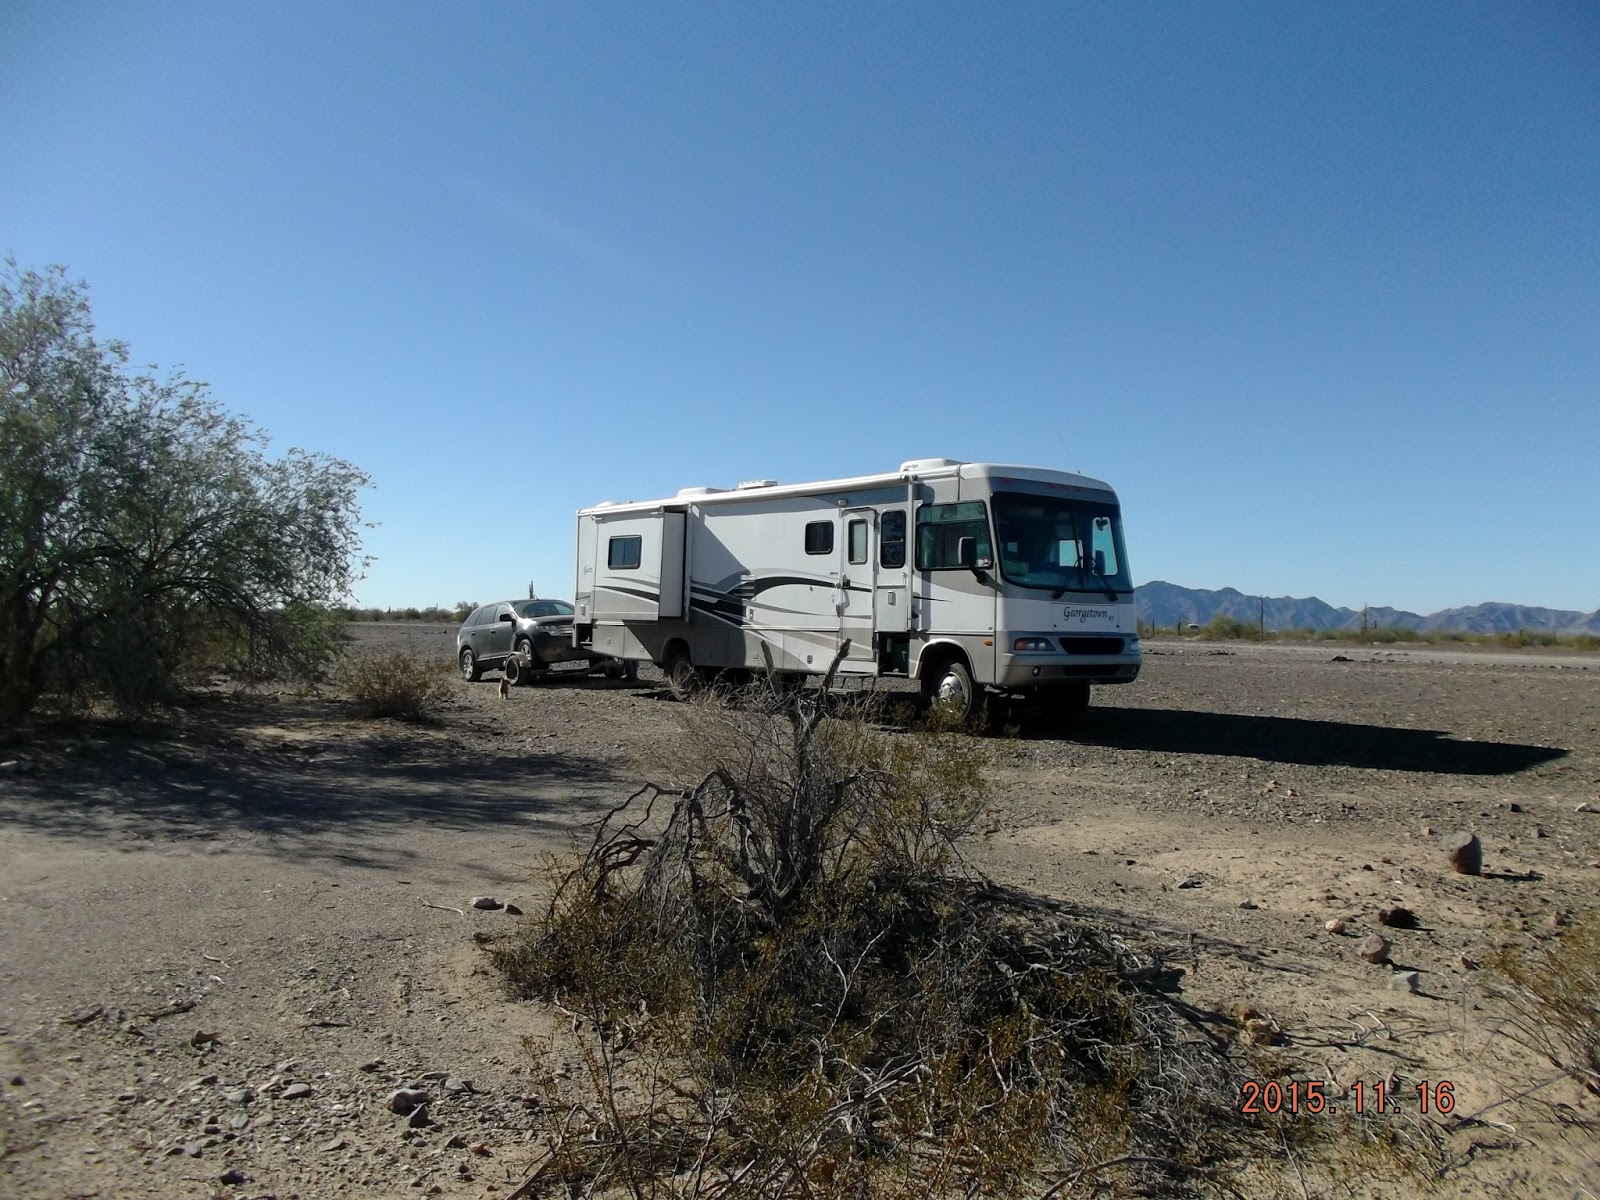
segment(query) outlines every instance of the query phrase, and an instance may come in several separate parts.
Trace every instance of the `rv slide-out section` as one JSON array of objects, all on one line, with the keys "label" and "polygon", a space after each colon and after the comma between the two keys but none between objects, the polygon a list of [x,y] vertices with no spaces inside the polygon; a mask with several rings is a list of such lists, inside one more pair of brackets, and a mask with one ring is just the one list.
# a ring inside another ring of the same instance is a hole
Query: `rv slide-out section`
[{"label": "rv slide-out section", "polygon": [[1118,501],[1109,484],[1080,475],[1043,469],[920,458],[880,475],[782,485],[762,480],[731,489],[689,488],[666,500],[599,504],[578,512],[575,638],[601,653],[663,665],[680,685],[721,671],[759,669],[769,660],[782,673],[821,674],[844,645],[841,675],[918,677],[927,692],[958,708],[986,690],[1028,692],[1073,708],[1087,701],[1089,685],[1131,682],[1142,662]]}]

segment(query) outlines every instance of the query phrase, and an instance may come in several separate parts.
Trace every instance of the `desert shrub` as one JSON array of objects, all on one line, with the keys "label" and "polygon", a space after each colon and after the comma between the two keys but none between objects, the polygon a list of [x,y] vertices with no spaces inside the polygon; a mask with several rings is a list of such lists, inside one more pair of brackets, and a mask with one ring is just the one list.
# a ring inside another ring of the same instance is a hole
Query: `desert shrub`
[{"label": "desert shrub", "polygon": [[451,676],[442,665],[403,650],[383,651],[354,651],[346,656],[340,671],[340,687],[364,715],[417,720],[432,716],[452,695]]},{"label": "desert shrub", "polygon": [[943,727],[885,732],[869,710],[830,716],[826,693],[781,694],[758,683],[730,704],[714,699],[689,707],[680,749],[681,785],[646,785],[603,819],[587,854],[561,872],[547,909],[494,957],[516,994],[558,1001],[593,1030],[583,1044],[586,1094],[575,1096],[546,1070],[545,1173],[572,1197],[624,1190],[634,1195],[825,1198],[951,1194],[1011,1196],[1052,1184],[1184,1189],[1217,1165],[1240,1130],[1227,1060],[1201,1039],[1182,1038],[1166,1001],[1130,981],[1137,963],[1125,944],[1036,898],[994,887],[965,870],[958,842],[980,816],[990,744]]},{"label": "desert shrub", "polygon": [[1501,948],[1489,959],[1496,983],[1494,992],[1512,1013],[1511,1030],[1520,1041],[1595,1096],[1600,1096],[1600,909],[1574,923],[1558,937],[1536,946],[1508,945]]},{"label": "desert shrub", "polygon": [[1205,640],[1236,640],[1255,637],[1259,632],[1258,627],[1219,613],[1201,628],[1199,636]]},{"label": "desert shrub", "polygon": [[0,272],[0,725],[25,719],[44,697],[74,708],[102,701],[129,711],[178,699],[188,676],[219,660],[238,662],[253,675],[316,675],[330,660],[332,637],[313,613],[344,598],[360,567],[358,494],[367,477],[346,462],[297,450],[268,459],[261,431],[224,411],[196,381],[129,371],[125,345],[96,340],[85,289],[56,269],[40,274],[8,262]]}]

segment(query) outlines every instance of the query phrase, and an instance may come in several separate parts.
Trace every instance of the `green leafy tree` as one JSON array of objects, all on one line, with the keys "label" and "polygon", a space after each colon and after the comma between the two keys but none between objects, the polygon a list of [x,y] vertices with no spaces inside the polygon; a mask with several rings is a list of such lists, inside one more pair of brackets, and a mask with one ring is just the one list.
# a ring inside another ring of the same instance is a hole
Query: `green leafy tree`
[{"label": "green leafy tree", "polygon": [[58,268],[36,273],[8,260],[0,274],[0,724],[21,720],[48,694],[76,704],[100,698],[128,711],[170,700],[193,673],[223,665],[260,674],[317,675],[326,665],[336,644],[327,606],[345,599],[362,568],[358,493],[369,478],[348,462],[296,449],[269,459],[263,432],[219,407],[202,383],[130,369],[124,343],[96,340],[86,290]]}]

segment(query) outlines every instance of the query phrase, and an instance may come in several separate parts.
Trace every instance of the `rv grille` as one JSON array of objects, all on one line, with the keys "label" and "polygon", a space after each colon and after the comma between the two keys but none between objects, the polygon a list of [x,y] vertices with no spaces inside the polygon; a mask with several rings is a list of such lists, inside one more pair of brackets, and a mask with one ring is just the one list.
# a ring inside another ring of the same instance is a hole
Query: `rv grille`
[{"label": "rv grille", "polygon": [[1124,639],[1120,637],[1091,637],[1064,637],[1060,639],[1062,648],[1066,653],[1074,655],[1086,655],[1109,656],[1122,654],[1124,650]]}]

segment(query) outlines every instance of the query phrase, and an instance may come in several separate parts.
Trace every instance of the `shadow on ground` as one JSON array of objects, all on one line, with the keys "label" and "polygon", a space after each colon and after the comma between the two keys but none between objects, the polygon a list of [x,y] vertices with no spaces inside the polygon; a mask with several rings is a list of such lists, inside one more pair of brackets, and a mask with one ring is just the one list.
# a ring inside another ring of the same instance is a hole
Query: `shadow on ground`
[{"label": "shadow on ground", "polygon": [[[465,747],[435,727],[357,725],[324,719],[308,726],[300,720],[314,704],[269,706],[219,705],[179,732],[97,724],[42,736],[36,749],[38,768],[0,783],[0,820],[40,832],[123,842],[249,839],[267,853],[364,861],[360,845],[420,824],[433,832],[470,831],[498,825],[512,831],[566,835],[613,804],[625,785],[606,765],[575,755],[503,747],[490,751]],[[281,724],[295,731],[292,739],[249,734]]]},{"label": "shadow on ground", "polygon": [[1271,762],[1304,765],[1335,765],[1396,771],[1469,776],[1511,775],[1568,755],[1568,749],[1515,743],[1456,740],[1449,732],[1276,716],[1233,714],[1176,709],[1093,708],[1066,733],[1026,714],[1018,714],[1019,737],[1051,738],[1117,749],[1247,757]]}]

